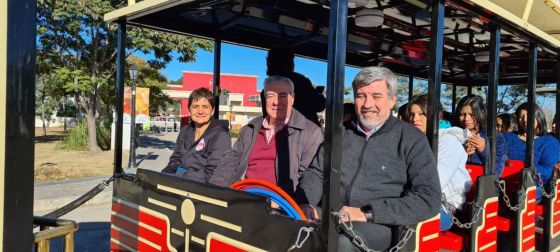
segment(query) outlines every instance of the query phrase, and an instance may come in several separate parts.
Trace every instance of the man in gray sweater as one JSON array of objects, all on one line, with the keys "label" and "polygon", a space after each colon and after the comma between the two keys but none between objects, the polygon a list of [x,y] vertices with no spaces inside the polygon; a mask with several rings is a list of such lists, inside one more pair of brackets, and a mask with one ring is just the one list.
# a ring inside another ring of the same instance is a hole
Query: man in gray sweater
[{"label": "man in gray sweater", "polygon": [[[369,67],[361,70],[352,82],[355,98],[355,108],[359,119],[347,127],[343,133],[341,166],[340,171],[342,208],[339,213],[345,213],[348,217],[341,219],[342,222],[352,221],[355,233],[362,238],[370,249],[384,250],[391,246],[391,241],[396,227],[416,224],[433,217],[440,211],[441,194],[436,163],[425,135],[413,126],[392,116],[391,109],[396,104],[396,78],[389,69],[378,67]],[[314,208],[319,202],[322,196],[323,170],[323,149],[321,148],[313,161],[304,173],[296,194],[299,201],[304,203],[303,208],[314,218],[318,217]],[[339,251],[361,251],[352,242],[352,235],[341,225],[341,233],[339,237]]]}]

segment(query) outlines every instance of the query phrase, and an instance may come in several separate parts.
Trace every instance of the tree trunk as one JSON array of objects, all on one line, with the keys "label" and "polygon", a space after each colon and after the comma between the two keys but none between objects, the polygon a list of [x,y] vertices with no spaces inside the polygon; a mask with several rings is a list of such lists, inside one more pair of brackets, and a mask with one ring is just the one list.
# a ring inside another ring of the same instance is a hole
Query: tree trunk
[{"label": "tree trunk", "polygon": [[88,140],[89,150],[92,152],[98,152],[102,150],[98,147],[97,139],[95,111],[95,109],[91,108],[89,108],[85,116],[87,121],[88,131]]}]

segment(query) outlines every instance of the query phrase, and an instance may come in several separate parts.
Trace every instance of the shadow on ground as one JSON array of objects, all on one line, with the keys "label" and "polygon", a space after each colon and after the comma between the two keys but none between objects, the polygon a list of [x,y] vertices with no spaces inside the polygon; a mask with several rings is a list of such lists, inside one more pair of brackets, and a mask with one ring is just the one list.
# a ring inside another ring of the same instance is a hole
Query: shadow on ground
[{"label": "shadow on ground", "polygon": [[172,141],[164,140],[154,137],[146,135],[140,135],[139,147],[147,148],[166,149],[173,150],[175,146],[175,141]]},{"label": "shadow on ground", "polygon": [[[75,233],[74,242],[74,251],[86,252],[90,251],[94,252],[101,251],[109,251],[110,231],[110,222],[80,222],[79,225],[79,230]],[[51,241],[50,251],[63,251],[63,238],[58,238]]]},{"label": "shadow on ground", "polygon": [[60,141],[66,135],[48,135],[46,136],[39,135],[35,136],[35,143],[46,143]]}]

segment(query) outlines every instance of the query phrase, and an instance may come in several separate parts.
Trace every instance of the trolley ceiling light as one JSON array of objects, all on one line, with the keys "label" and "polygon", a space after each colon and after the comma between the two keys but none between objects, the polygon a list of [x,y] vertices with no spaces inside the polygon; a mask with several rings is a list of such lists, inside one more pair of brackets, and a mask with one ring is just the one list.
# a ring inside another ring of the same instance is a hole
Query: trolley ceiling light
[{"label": "trolley ceiling light", "polygon": [[355,22],[356,26],[363,27],[377,27],[382,25],[384,20],[384,14],[382,10],[374,8],[382,6],[377,6],[377,1],[373,0],[350,0],[348,4],[348,8],[355,8],[364,7],[364,9],[358,10],[355,15]]}]

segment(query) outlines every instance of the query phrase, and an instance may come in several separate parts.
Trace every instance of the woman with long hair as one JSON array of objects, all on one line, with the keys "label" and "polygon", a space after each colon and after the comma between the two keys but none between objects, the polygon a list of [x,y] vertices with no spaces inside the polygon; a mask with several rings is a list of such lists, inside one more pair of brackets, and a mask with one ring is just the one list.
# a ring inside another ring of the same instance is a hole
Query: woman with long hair
[{"label": "woman with long hair", "polygon": [[[548,182],[552,176],[555,164],[557,164],[560,160],[560,144],[556,138],[547,134],[547,125],[544,113],[540,107],[535,104],[534,139],[534,166],[536,170],[538,178],[544,183]],[[507,159],[525,161],[528,119],[529,103],[522,103],[517,109],[515,113],[518,121],[519,131],[505,134],[505,138],[507,142]],[[537,193],[537,200],[540,200],[542,194],[540,190]]]},{"label": "woman with long hair", "polygon": [[[468,163],[481,165],[485,165],[488,153],[488,134],[486,130],[486,110],[482,97],[475,95],[469,95],[462,98],[459,102],[453,117],[453,125],[469,130],[470,134],[464,147],[469,157]],[[497,133],[496,138],[496,170],[491,172],[501,175],[506,159],[506,142],[502,134]]]},{"label": "woman with long hair", "polygon": [[[462,145],[461,140],[452,134],[447,134],[447,129],[440,128],[440,134],[438,140],[438,155],[437,166],[441,188],[445,203],[440,212],[440,228],[442,231],[447,230],[452,227],[452,215],[457,209],[461,209],[466,198],[466,194],[470,189],[472,182],[469,174],[465,167],[467,159],[467,155]],[[427,117],[428,95],[420,95],[412,98],[407,107],[408,121],[425,134],[427,130]]]}]

